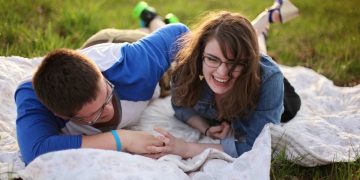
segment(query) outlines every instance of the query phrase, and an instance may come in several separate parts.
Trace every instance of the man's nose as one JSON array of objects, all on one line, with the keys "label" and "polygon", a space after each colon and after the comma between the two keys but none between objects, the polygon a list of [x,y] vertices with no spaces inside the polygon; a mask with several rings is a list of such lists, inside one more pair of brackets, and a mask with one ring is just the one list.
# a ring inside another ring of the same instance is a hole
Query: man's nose
[{"label": "man's nose", "polygon": [[106,115],[112,108],[113,105],[112,102],[109,103],[104,106],[104,109],[102,115]]}]

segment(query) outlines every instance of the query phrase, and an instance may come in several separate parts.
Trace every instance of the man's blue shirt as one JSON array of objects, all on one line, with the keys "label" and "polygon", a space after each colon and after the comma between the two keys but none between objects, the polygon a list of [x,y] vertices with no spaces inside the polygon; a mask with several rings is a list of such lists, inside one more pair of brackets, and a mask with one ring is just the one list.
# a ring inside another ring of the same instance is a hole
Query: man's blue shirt
[{"label": "man's blue shirt", "polygon": [[[116,94],[121,100],[136,103],[146,102],[152,98],[156,85],[163,74],[168,68],[178,50],[177,39],[183,34],[188,32],[188,28],[181,24],[172,24],[164,27],[142,39],[134,43],[123,43],[119,44],[113,43],[107,43],[95,45],[79,51],[81,54],[85,55],[95,62],[104,75],[115,87]],[[75,132],[65,127],[69,124],[69,121],[57,117],[43,105],[38,99],[34,91],[30,78],[20,84],[15,93],[15,99],[17,107],[17,115],[16,126],[18,143],[21,151],[23,161],[27,164],[40,155],[49,152],[81,147],[83,133],[81,128],[77,127]],[[126,118],[126,112],[123,111]]]}]

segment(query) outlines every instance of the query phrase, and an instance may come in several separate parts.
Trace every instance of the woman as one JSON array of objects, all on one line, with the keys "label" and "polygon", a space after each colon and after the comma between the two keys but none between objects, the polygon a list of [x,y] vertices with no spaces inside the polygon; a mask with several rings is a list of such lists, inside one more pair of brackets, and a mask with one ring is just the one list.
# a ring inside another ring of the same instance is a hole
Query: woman
[{"label": "woman", "polygon": [[[182,38],[182,47],[176,57],[178,63],[173,73],[172,96],[172,104],[175,111],[175,117],[180,120],[197,129],[205,135],[214,138],[220,139],[221,144],[211,144],[189,143],[174,137],[169,133],[159,128],[155,129],[163,135],[161,139],[164,143],[164,147],[149,147],[155,153],[167,153],[176,154],[186,158],[191,157],[198,154],[207,148],[214,148],[225,152],[233,157],[238,157],[243,153],[250,150],[256,138],[267,123],[279,124],[284,110],[284,78],[279,68],[271,58],[260,53],[258,42],[263,42],[261,37],[265,34],[267,25],[275,19],[286,19],[281,13],[281,6],[290,1],[286,1],[279,3],[277,0],[272,10],[260,15],[253,24],[241,15],[224,11],[216,13],[211,13],[204,17],[192,32]],[[269,18],[268,24],[261,22],[264,17]],[[262,52],[266,52],[266,46],[262,45]]]}]

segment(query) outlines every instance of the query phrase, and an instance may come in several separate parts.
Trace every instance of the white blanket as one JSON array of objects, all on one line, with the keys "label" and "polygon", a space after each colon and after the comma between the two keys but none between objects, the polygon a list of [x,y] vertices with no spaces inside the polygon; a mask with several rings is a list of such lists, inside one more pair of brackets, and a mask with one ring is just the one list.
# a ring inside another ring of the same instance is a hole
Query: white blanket
[{"label": "white blanket", "polygon": [[[284,149],[288,159],[304,166],[316,166],[334,162],[355,161],[360,153],[360,85],[348,88],[337,87],[329,80],[310,69],[302,67],[289,67],[281,66],[283,73],[295,87],[302,100],[302,106],[296,117],[287,124],[279,125],[267,125],[257,140],[252,150],[235,159],[223,153],[210,148],[192,159],[183,160],[178,156],[168,155],[156,160],[136,155],[111,151],[88,149],[61,151],[42,155],[25,168],[20,158],[16,138],[15,127],[16,109],[13,96],[18,83],[24,76],[29,75],[40,62],[40,58],[29,59],[18,57],[0,57],[0,150],[0,179],[19,176],[24,178],[49,179],[55,178],[60,179],[120,179],[124,178],[141,179],[193,179],[269,179],[271,156],[271,148],[276,151]],[[157,126],[162,127],[177,136],[193,142],[219,142],[201,136],[199,132],[174,119],[168,96],[168,98],[154,100],[143,113],[138,125],[131,127],[131,129],[153,132],[152,127]]]}]

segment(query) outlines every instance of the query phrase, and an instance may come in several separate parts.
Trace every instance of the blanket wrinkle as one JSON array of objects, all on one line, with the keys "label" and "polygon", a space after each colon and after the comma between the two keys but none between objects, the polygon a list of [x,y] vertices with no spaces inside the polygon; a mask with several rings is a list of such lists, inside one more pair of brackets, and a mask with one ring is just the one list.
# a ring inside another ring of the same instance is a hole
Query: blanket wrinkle
[{"label": "blanket wrinkle", "polygon": [[[16,115],[16,108],[14,100],[14,92],[19,82],[33,72],[41,61],[42,57],[29,59],[17,56],[5,57],[0,57],[0,110],[0,179],[6,179],[18,177],[25,179],[94,179],[98,178],[105,179],[122,179],[126,178],[149,179],[153,178],[158,179],[205,179],[270,179],[270,170],[272,151],[276,153],[284,150],[287,159],[303,166],[313,167],[336,162],[351,162],[359,158],[360,152],[360,85],[352,87],[336,87],[332,81],[310,69],[298,66],[294,67],[280,66],[281,70],[299,94],[302,100],[302,107],[294,119],[287,123],[279,125],[268,124],[256,140],[252,150],[237,158],[232,158],[226,154],[214,149],[208,149],[193,158],[185,159],[175,155],[168,155],[156,160],[137,155],[112,151],[89,149],[82,149],[61,151],[44,154],[36,159],[26,167],[22,161],[16,139],[15,123]],[[175,136],[191,142],[212,143],[219,143],[219,140],[215,140],[202,136],[200,132],[186,125],[175,119],[170,103],[170,97],[162,99],[156,99],[152,101],[142,114],[138,124],[127,129],[141,130],[156,134],[152,127],[158,126],[170,131]],[[59,163],[67,165],[58,167]]]}]

